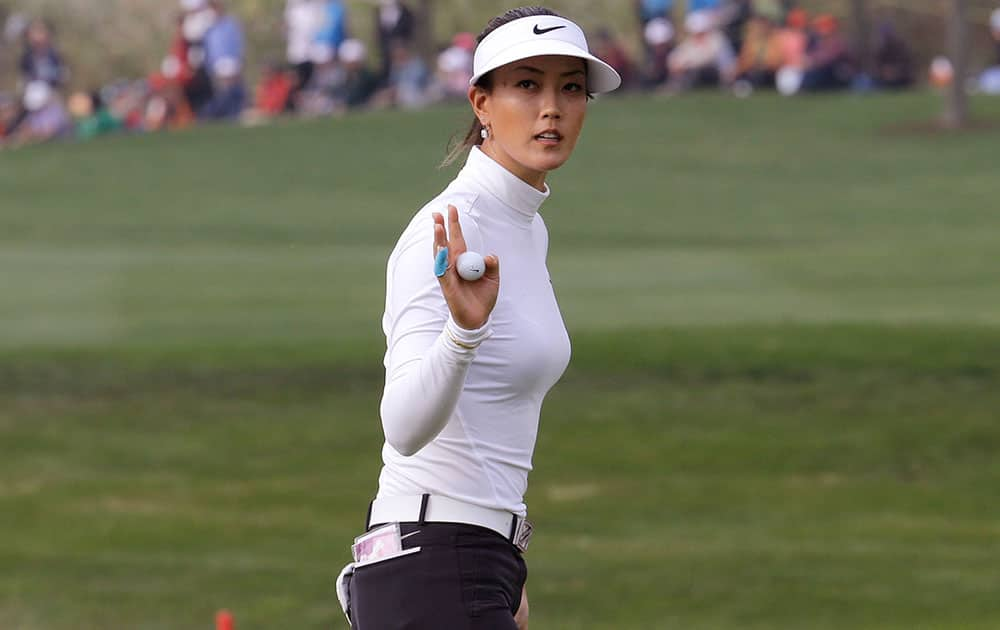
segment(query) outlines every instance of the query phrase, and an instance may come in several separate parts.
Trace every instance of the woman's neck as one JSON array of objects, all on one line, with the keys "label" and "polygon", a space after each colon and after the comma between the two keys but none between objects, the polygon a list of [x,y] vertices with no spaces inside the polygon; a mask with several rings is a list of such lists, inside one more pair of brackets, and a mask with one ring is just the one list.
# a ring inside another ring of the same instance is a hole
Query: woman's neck
[{"label": "woman's neck", "polygon": [[529,185],[544,193],[546,189],[545,181],[547,172],[530,169],[518,162],[491,140],[486,140],[480,145],[480,149],[487,155],[517,177]]}]

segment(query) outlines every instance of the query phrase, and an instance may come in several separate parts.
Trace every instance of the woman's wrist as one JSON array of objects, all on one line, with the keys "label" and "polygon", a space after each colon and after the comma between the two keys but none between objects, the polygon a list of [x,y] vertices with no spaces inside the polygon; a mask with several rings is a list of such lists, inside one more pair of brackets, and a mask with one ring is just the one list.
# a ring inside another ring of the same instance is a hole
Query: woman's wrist
[{"label": "woman's wrist", "polygon": [[463,327],[450,315],[445,326],[445,332],[452,343],[456,346],[464,350],[475,350],[485,340],[492,335],[492,331],[489,318],[482,326],[472,329]]}]

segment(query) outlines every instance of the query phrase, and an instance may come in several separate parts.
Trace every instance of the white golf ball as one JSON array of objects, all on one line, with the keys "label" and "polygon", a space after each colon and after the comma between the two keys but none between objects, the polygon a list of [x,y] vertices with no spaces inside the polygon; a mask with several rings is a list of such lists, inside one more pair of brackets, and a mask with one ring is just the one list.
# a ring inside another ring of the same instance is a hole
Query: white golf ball
[{"label": "white golf ball", "polygon": [[459,255],[456,263],[458,274],[464,279],[468,281],[475,281],[481,278],[485,271],[485,263],[484,258],[481,254],[471,251],[467,251]]}]

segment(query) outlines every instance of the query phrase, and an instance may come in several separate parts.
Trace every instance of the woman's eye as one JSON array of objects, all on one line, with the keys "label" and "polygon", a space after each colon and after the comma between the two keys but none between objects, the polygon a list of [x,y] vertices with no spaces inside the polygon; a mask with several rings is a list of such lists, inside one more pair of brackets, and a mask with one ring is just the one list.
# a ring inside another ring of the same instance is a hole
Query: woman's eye
[{"label": "woman's eye", "polygon": [[518,82],[517,86],[522,88],[529,89],[535,86],[535,82],[532,80],[526,79]]},{"label": "woman's eye", "polygon": [[564,89],[570,92],[578,92],[583,89],[582,85],[578,83],[568,83]]}]

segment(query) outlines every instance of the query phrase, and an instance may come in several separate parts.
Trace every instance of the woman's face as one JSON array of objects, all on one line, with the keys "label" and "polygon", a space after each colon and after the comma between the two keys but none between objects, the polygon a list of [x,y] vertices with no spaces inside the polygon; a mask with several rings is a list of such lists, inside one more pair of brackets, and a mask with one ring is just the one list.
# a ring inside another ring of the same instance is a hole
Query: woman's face
[{"label": "woman's face", "polygon": [[584,122],[587,104],[585,60],[576,57],[548,55],[520,60],[494,70],[492,74],[492,91],[470,88],[470,99],[476,114],[490,129],[490,137],[482,144],[482,150],[521,179],[543,191],[546,173],[559,167],[568,159],[575,146]]}]

